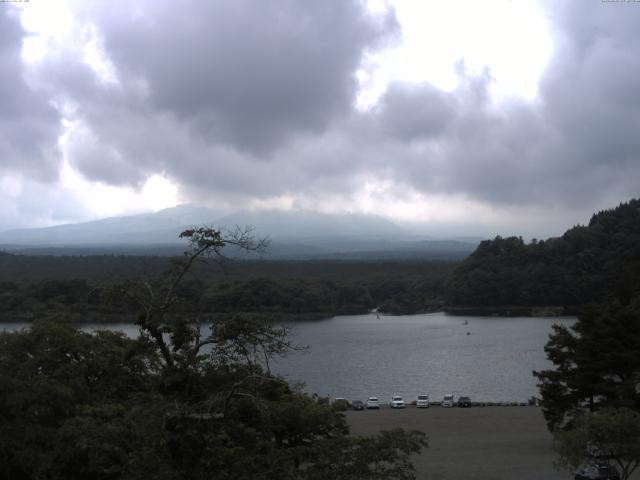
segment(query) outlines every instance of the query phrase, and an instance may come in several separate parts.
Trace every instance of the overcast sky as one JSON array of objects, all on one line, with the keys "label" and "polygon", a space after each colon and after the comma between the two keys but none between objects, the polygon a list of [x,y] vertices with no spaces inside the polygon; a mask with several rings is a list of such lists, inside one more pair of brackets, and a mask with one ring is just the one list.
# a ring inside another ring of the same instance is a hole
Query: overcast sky
[{"label": "overcast sky", "polygon": [[0,3],[0,229],[57,224],[159,209],[186,202],[228,209],[310,209],[325,212],[371,212],[396,221],[426,222],[432,230],[451,228],[471,234],[557,235],[574,224],[587,222],[591,213],[640,195],[640,2],[588,0],[526,2],[502,0],[437,1],[261,0],[138,0],[131,2],[31,0],[25,3]]}]

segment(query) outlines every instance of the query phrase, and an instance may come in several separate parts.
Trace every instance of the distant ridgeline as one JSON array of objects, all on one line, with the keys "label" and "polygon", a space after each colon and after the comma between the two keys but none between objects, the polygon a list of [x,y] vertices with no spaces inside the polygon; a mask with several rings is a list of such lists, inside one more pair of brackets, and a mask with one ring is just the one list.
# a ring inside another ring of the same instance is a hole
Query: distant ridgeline
[{"label": "distant ridgeline", "polygon": [[607,298],[614,298],[624,304],[640,294],[640,200],[634,199],[613,209],[605,210],[593,215],[588,226],[577,226],[570,229],[561,237],[541,241],[533,240],[527,245],[521,237],[497,238],[481,242],[475,251],[453,271],[447,286],[447,304],[451,313],[472,314],[535,315],[574,314],[581,305]]}]

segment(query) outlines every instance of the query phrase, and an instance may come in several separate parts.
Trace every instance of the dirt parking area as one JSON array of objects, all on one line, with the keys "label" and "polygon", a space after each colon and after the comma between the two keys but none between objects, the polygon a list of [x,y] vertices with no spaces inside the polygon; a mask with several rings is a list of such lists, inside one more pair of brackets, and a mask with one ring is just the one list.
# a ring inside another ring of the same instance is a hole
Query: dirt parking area
[{"label": "dirt parking area", "polygon": [[418,409],[410,405],[407,409],[392,410],[384,407],[379,410],[353,411],[346,412],[352,434],[359,435],[373,434],[379,431],[397,427],[421,430],[427,434],[429,447],[414,459],[418,479],[458,480],[467,479],[498,480],[564,480],[573,478],[572,472],[555,470],[553,463],[557,457],[552,447],[552,438],[546,427],[541,410],[537,407],[475,407],[466,409],[433,407],[426,409]]}]

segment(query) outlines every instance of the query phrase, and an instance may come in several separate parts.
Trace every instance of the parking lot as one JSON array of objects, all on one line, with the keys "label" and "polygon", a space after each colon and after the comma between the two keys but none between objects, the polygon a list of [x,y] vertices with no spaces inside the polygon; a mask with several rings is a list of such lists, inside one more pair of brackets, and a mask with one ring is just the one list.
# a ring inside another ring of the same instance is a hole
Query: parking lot
[{"label": "parking lot", "polygon": [[434,407],[420,410],[411,405],[404,409],[391,409],[383,405],[380,410],[348,411],[346,415],[352,434],[359,435],[373,434],[381,430],[400,427],[425,431],[429,439],[429,447],[414,459],[418,479],[428,479],[537,480],[573,479],[572,472],[558,471],[553,466],[556,455],[552,447],[552,438],[546,427],[540,408],[531,406],[474,407],[465,409]]}]

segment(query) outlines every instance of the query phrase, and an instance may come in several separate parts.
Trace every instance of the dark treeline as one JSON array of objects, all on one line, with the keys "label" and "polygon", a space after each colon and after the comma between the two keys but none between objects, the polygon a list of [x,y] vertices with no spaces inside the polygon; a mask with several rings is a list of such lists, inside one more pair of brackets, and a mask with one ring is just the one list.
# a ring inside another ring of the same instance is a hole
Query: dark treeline
[{"label": "dark treeline", "polygon": [[[238,312],[258,312],[294,319],[366,312],[376,307],[387,313],[412,313],[434,310],[443,306],[445,281],[456,264],[452,262],[428,261],[409,262],[393,261],[238,261],[197,265],[192,276],[182,286],[183,297],[196,304],[203,314]],[[170,268],[170,259],[165,257],[101,256],[28,256],[0,253],[0,320],[30,320],[50,311],[63,309],[76,314],[84,321],[117,320],[130,312],[123,309],[121,304],[115,307],[104,292],[113,284],[138,278],[153,278]]]},{"label": "dark treeline", "polygon": [[567,231],[563,236],[542,241],[534,240],[527,244],[520,237],[500,238],[482,242],[474,253],[464,261],[454,270],[447,287],[447,302],[454,307],[475,306],[561,306],[570,312],[596,299],[615,298],[625,304],[640,291],[640,200],[632,200],[613,209],[605,210],[593,215],[588,226],[576,226]]},{"label": "dark treeline", "polygon": [[[411,458],[428,445],[424,432],[396,428],[368,437],[352,436],[339,404],[330,405],[316,396],[309,396],[270,370],[271,360],[298,349],[287,337],[287,329],[276,325],[262,315],[234,313],[219,317],[203,330],[198,323],[199,305],[190,299],[195,284],[185,284],[198,258],[219,257],[221,249],[229,243],[254,252],[260,245],[247,236],[226,237],[214,229],[204,227],[185,231],[191,249],[160,277],[126,281],[108,288],[88,291],[89,297],[111,297],[113,305],[121,303],[141,332],[136,339],[108,330],[83,333],[66,309],[51,307],[49,319],[36,319],[28,329],[0,332],[0,478],[15,480],[119,480],[238,480],[261,479],[304,480],[334,479],[415,480]],[[35,294],[76,301],[87,287],[84,281],[58,280],[42,286]]]},{"label": "dark treeline", "polygon": [[[331,260],[297,261],[245,260],[197,265],[183,287],[184,296],[197,305],[203,314],[237,312],[258,312],[294,319],[366,312],[376,307],[385,313],[406,314],[436,310],[446,305],[450,312],[470,313],[545,314],[576,313],[584,305],[597,299],[616,298],[624,304],[640,291],[640,200],[633,200],[594,215],[587,226],[574,226],[561,237],[525,242],[521,237],[497,238],[482,242],[474,253],[461,263],[446,261],[343,261]],[[110,285],[134,279],[158,277],[169,268],[171,259],[166,257],[105,255],[97,256],[29,256],[0,253],[0,320],[27,320],[60,308],[78,314],[87,322],[109,314],[114,319],[127,312],[113,308],[101,292]]]}]

